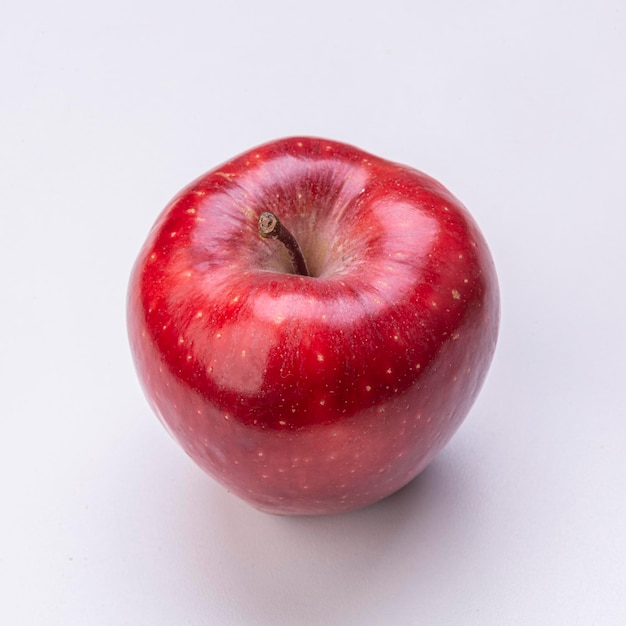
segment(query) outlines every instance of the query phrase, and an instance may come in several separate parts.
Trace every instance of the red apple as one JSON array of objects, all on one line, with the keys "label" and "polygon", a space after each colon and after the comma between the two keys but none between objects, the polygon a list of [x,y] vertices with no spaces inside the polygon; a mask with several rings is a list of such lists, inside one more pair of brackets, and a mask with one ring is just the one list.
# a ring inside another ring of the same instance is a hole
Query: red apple
[{"label": "red apple", "polygon": [[[263,511],[284,514],[324,514],[354,510],[382,499],[410,482],[445,445],[467,414],[484,381],[495,348],[500,314],[496,272],[483,236],[463,205],[443,186],[425,174],[337,142],[301,137],[272,142],[247,152],[198,178],[172,199],[152,229],[133,270],[128,295],[128,324],[132,352],[145,393],[158,417],[193,460],[228,489]],[[279,240],[259,236],[275,226],[282,232]]]}]

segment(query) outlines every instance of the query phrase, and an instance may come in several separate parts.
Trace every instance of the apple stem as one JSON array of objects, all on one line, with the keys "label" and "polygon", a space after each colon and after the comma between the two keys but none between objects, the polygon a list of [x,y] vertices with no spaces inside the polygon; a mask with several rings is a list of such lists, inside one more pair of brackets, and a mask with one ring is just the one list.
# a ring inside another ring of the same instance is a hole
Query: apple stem
[{"label": "apple stem", "polygon": [[260,236],[264,238],[271,238],[276,239],[282,243],[287,249],[291,261],[297,274],[310,277],[306,261],[296,240],[289,230],[280,222],[276,215],[270,212],[265,212],[260,215],[258,222],[258,231]]}]

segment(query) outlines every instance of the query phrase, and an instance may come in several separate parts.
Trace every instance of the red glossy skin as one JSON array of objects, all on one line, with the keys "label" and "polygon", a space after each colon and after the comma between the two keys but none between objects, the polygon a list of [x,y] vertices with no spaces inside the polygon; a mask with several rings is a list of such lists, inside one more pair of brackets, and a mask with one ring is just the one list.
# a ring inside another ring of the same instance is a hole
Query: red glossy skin
[{"label": "red glossy skin", "polygon": [[[128,304],[128,324],[133,355],[146,395],[159,418],[196,463],[238,496],[264,511],[287,514],[325,514],[361,508],[392,493],[412,480],[447,442],[467,414],[485,378],[495,347],[500,313],[496,273],[484,239],[466,209],[440,184],[422,173],[335,142],[309,138],[291,138],[259,146],[199,178],[175,197],[157,220],[131,274]],[[300,243],[313,277],[296,276],[281,242],[260,238],[256,223],[262,211],[274,211]]]}]

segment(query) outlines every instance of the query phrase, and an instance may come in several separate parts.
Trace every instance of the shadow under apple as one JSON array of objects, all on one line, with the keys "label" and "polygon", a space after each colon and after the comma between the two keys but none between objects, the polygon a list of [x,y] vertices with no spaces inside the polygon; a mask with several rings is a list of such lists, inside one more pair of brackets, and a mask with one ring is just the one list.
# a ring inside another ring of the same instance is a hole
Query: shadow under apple
[{"label": "shadow under apple", "polygon": [[[355,610],[362,616],[369,606],[378,612],[400,595],[412,594],[418,607],[420,598],[428,599],[454,582],[458,565],[471,548],[470,529],[476,525],[468,518],[474,517],[480,504],[475,485],[469,484],[470,473],[463,466],[463,459],[457,450],[443,452],[427,469],[403,489],[377,504],[356,512],[328,517],[278,517],[259,512],[219,488],[207,491],[210,497],[200,498],[197,491],[202,488],[195,479],[188,487],[196,492],[180,510],[181,547],[200,580],[195,581],[200,587],[204,581],[212,586],[210,601],[224,604],[225,613],[237,618],[235,623],[258,624],[323,624],[342,623]],[[220,537],[221,554],[215,554],[214,543],[209,544],[203,538],[209,528]],[[414,581],[424,581],[416,587]]]}]

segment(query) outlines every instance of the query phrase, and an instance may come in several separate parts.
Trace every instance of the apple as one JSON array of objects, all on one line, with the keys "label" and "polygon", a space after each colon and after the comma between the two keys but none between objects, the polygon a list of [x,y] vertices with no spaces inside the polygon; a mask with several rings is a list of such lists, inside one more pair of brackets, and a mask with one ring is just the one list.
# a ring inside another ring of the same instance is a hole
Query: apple
[{"label": "apple", "polygon": [[415,169],[384,160],[348,145],[318,138],[296,137],[271,142],[245,153],[201,176],[177,194],[157,219],[132,271],[128,295],[128,327],[132,352],[141,383],[154,412],[189,456],[227,489],[261,510],[279,514],[330,514],[362,508],[397,491],[423,470],[453,435],[469,411],[485,379],[496,344],[499,320],[499,293],[493,261],[477,225],[462,204],[438,182]]}]

